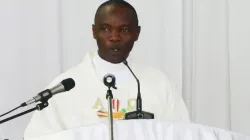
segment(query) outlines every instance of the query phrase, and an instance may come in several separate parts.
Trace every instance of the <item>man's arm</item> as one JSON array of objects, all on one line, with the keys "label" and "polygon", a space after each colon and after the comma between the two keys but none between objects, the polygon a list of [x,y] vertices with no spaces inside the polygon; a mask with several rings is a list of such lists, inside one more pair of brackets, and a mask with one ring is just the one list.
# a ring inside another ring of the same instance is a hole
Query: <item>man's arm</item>
[{"label": "man's arm", "polygon": [[164,96],[165,102],[164,100],[165,104],[166,108],[165,107],[167,113],[165,114],[167,119],[172,120],[179,121],[190,122],[190,119],[188,111],[181,94],[177,92],[176,87],[171,84],[169,80],[164,75],[165,87],[165,98]]}]

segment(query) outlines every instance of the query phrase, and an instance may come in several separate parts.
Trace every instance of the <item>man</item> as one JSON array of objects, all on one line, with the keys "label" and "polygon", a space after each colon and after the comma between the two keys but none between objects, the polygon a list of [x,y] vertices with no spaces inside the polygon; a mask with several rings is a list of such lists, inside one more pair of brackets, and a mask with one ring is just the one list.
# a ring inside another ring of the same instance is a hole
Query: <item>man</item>
[{"label": "man", "polygon": [[137,85],[136,81],[131,73],[128,69],[122,62],[127,59],[128,63],[140,81],[143,104],[143,110],[145,111],[154,113],[155,119],[162,120],[168,120],[189,121],[188,113],[182,98],[179,94],[177,94],[163,73],[153,68],[135,64],[130,59],[129,54],[133,47],[134,43],[138,39],[140,32],[140,26],[138,26],[138,20],[136,11],[131,5],[124,1],[108,1],[99,6],[95,16],[95,23],[92,27],[93,33],[93,37],[96,39],[98,47],[98,51],[93,53],[87,53],[82,63],[60,75],[51,83],[49,87],[53,86],[57,83],[66,78],[74,78],[76,85],[71,91],[61,94],[55,96],[49,100],[49,106],[40,112],[35,112],[25,132],[25,137],[33,137],[89,124],[96,123],[107,120],[108,114],[108,107],[106,97],[107,88],[103,83],[103,77],[109,73],[114,74],[117,80],[116,82],[117,90],[113,89],[113,107],[114,111],[113,116],[115,120],[124,119],[125,113],[136,110]]}]

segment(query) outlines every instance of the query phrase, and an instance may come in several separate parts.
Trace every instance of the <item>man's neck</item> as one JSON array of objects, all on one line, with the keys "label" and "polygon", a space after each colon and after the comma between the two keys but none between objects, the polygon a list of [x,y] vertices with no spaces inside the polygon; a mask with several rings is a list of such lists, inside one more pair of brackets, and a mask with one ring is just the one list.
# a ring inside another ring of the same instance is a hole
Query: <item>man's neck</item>
[{"label": "man's neck", "polygon": [[94,63],[96,73],[100,80],[102,80],[104,76],[104,75],[108,74],[112,74],[116,76],[117,82],[118,83],[124,83],[122,82],[126,81],[127,77],[129,77],[130,73],[126,66],[122,63],[118,63],[118,64],[111,63],[101,58],[97,52],[94,54],[93,61],[93,65]]}]

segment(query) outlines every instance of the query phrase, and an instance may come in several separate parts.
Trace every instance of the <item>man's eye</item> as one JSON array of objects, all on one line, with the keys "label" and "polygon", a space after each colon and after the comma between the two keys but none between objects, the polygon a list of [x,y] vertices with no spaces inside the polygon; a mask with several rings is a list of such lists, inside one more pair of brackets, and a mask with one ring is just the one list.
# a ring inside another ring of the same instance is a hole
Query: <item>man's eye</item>
[{"label": "man's eye", "polygon": [[105,27],[100,28],[104,31],[108,31],[108,29],[109,28]]},{"label": "man's eye", "polygon": [[126,29],[122,29],[122,32],[128,32],[130,30]]}]

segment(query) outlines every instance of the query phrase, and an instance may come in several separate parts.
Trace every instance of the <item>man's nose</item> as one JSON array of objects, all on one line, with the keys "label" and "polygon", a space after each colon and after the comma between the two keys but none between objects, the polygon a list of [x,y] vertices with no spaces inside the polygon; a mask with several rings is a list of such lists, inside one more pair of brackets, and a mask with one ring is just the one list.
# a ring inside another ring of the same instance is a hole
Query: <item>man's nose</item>
[{"label": "man's nose", "polygon": [[121,40],[121,38],[120,33],[116,31],[112,31],[110,39],[110,41],[112,41],[116,42]]}]

